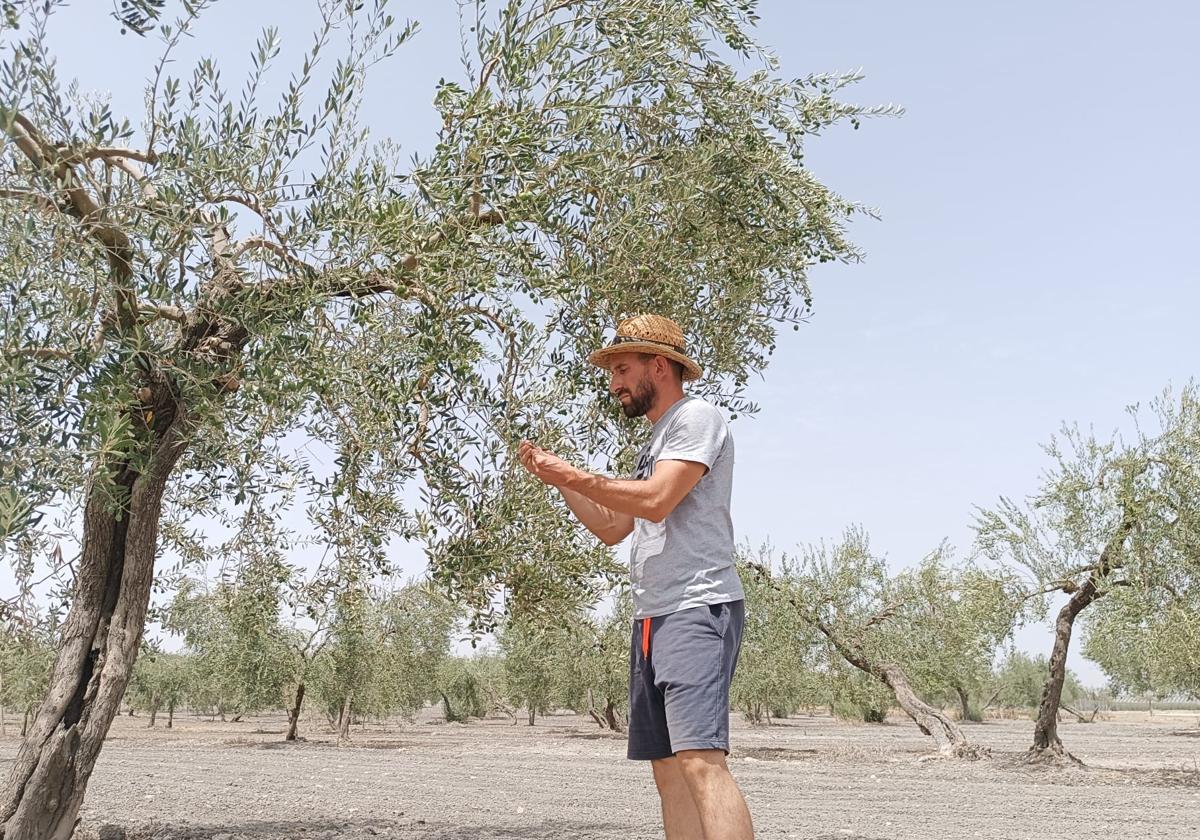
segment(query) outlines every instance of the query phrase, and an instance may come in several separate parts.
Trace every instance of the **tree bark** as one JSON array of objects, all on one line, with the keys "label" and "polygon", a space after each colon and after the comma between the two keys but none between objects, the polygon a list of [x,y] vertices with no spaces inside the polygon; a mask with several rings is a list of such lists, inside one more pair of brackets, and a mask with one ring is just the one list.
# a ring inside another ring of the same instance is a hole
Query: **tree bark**
[{"label": "tree bark", "polygon": [[960,686],[955,685],[955,690],[959,699],[961,714],[960,719],[966,721],[981,722],[982,718],[982,713],[977,713],[973,712],[970,706],[968,692]]},{"label": "tree bark", "polygon": [[350,732],[352,701],[352,696],[353,692],[349,692],[344,699],[339,720],[338,735],[337,746],[343,746],[350,742]]},{"label": "tree bark", "polygon": [[1075,591],[1058,613],[1055,624],[1055,637],[1048,668],[1048,676],[1042,692],[1034,728],[1034,742],[1027,756],[1030,760],[1051,759],[1064,759],[1078,763],[1076,758],[1065,750],[1058,735],[1058,711],[1062,701],[1062,692],[1065,681],[1067,656],[1075,619],[1082,610],[1102,596],[1092,576]]},{"label": "tree bark", "polygon": [[528,710],[528,726],[535,726],[535,711],[531,706]]},{"label": "tree bark", "polygon": [[851,665],[881,681],[890,688],[902,710],[911,717],[921,731],[933,738],[940,754],[950,757],[974,759],[987,755],[988,750],[970,742],[960,728],[948,715],[921,700],[912,689],[905,673],[899,665],[891,663],[877,663],[869,660],[860,646],[852,641],[848,642],[836,636],[831,628],[823,622],[817,621],[816,626],[833,644],[835,648]]},{"label": "tree bark", "polygon": [[175,701],[171,700],[168,704],[168,720],[166,726],[169,729],[173,728],[173,721],[175,706]]},{"label": "tree bark", "polygon": [[60,644],[45,696],[11,768],[0,802],[0,838],[11,840],[66,840],[71,836],[88,781],[131,676],[143,632],[151,587],[163,495],[168,477],[186,446],[180,417],[159,417],[158,439],[149,448],[140,473],[128,464],[98,466],[92,477],[84,512],[82,549],[70,611],[63,626]]},{"label": "tree bark", "polygon": [[620,721],[617,716],[615,703],[611,698],[607,700],[604,712],[604,717],[610,730],[617,732],[621,732],[623,728]]},{"label": "tree bark", "polygon": [[155,727],[158,707],[159,703],[155,702],[151,704],[149,723],[148,721],[148,728],[152,728]]},{"label": "tree bark", "polygon": [[869,671],[891,688],[901,708],[925,731],[934,739],[940,753],[953,756],[974,758],[987,753],[984,749],[973,744],[966,737],[959,726],[946,714],[921,700],[912,689],[904,672],[897,664],[884,663],[875,666]]},{"label": "tree bark", "polygon": [[293,706],[289,711],[289,723],[287,733],[285,737],[285,741],[293,741],[297,740],[298,721],[306,688],[304,682],[300,681],[297,687]]}]

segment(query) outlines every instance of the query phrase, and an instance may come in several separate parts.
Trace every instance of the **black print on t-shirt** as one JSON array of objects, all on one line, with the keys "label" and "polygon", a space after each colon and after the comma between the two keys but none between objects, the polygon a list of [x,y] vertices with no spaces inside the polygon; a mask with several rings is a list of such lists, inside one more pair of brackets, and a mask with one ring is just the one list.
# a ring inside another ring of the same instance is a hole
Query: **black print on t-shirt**
[{"label": "black print on t-shirt", "polygon": [[640,452],[634,475],[636,480],[644,480],[649,478],[652,474],[655,460],[651,452],[647,451]]}]

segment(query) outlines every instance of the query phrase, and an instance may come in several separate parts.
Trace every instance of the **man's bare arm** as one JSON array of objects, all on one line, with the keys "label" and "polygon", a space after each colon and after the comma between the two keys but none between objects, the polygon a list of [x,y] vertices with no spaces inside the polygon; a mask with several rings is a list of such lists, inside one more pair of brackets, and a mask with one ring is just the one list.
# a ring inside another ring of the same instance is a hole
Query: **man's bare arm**
[{"label": "man's bare arm", "polygon": [[622,514],[658,522],[663,521],[695,486],[707,471],[707,467],[699,462],[676,460],[663,460],[656,463],[654,472],[647,480],[626,480],[609,478],[569,467],[559,488],[572,490],[597,504]]},{"label": "man's bare arm", "polygon": [[579,521],[591,532],[607,545],[616,545],[632,532],[634,524],[632,516],[614,511],[574,491],[564,487],[558,487],[568,506]]}]

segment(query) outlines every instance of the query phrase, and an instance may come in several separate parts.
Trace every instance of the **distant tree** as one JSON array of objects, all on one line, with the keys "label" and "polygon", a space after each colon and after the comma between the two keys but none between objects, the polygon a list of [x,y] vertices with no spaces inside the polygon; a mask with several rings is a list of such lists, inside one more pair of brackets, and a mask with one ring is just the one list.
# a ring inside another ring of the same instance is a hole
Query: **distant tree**
[{"label": "distant tree", "polygon": [[230,559],[233,572],[213,585],[197,578],[182,580],[165,616],[167,629],[181,634],[189,651],[197,656],[193,668],[193,696],[214,706],[219,713],[247,714],[266,708],[280,708],[288,672],[289,654],[279,616],[281,591],[291,574],[271,522],[255,513],[256,506],[252,504],[243,520],[243,527],[221,546],[220,554]]},{"label": "distant tree", "polygon": [[563,652],[571,649],[568,632],[556,625],[547,626],[513,616],[505,625],[499,634],[499,644],[503,659],[507,698],[512,704],[526,709],[528,725],[533,726],[537,715],[544,715],[549,711],[556,696],[561,696]]},{"label": "distant tree", "polygon": [[503,712],[515,720],[512,710],[505,700],[507,689],[504,683],[505,674],[502,656],[495,652],[486,652],[469,656],[451,656],[442,661],[438,674],[437,691],[442,700],[445,719],[449,722],[463,722],[470,718],[483,718],[495,712]]},{"label": "distant tree", "polygon": [[554,673],[553,704],[590,716],[601,727],[620,732],[625,727],[621,716],[627,712],[628,694],[629,649],[633,623],[631,599],[627,591],[622,589],[614,600],[613,610],[601,619],[581,609],[553,638],[556,643]]},{"label": "distant tree", "polygon": [[[770,724],[772,717],[786,716],[805,706],[817,705],[828,699],[828,678],[820,672],[824,663],[824,645],[819,641],[817,631],[799,615],[783,592],[766,582],[742,563],[741,575],[746,592],[746,615],[741,649],[731,691],[731,703],[749,722]],[[743,557],[750,552],[742,548]]]},{"label": "distant tree", "polygon": [[850,528],[841,542],[830,548],[824,546],[808,547],[796,558],[783,557],[781,574],[774,575],[767,564],[759,562],[752,567],[762,580],[772,582],[802,618],[823,635],[846,662],[890,688],[898,704],[923,732],[933,737],[940,753],[973,758],[984,751],[970,742],[955,720],[920,697],[978,677],[1002,639],[1010,633],[1021,603],[1008,576],[968,566],[952,567],[947,548],[941,547],[915,567],[891,574],[884,559],[872,552],[865,532]]},{"label": "distant tree", "polygon": [[0,716],[4,709],[13,709],[22,716],[21,733],[25,737],[31,715],[44,694],[55,649],[55,628],[53,622],[43,614],[30,613],[20,619],[0,622]]},{"label": "distant tree", "polygon": [[[1145,621],[1157,625],[1172,605],[1186,613],[1189,597],[1178,586],[1180,579],[1196,580],[1196,547],[1200,545],[1200,400],[1194,385],[1187,385],[1177,397],[1167,392],[1150,406],[1151,431],[1144,428],[1144,411],[1130,410],[1136,425],[1129,443],[1119,436],[1105,442],[1069,426],[1045,448],[1053,461],[1038,490],[1023,506],[1003,498],[994,510],[980,511],[976,527],[981,551],[992,559],[1021,566],[1034,577],[1033,594],[1043,600],[1054,591],[1069,596],[1056,616],[1053,644],[1028,759],[1077,761],[1063,746],[1056,727],[1066,675],[1066,659],[1076,620],[1089,606],[1119,590],[1132,590],[1115,608],[1114,617],[1124,613],[1127,625]],[[1100,650],[1108,649],[1114,666],[1124,657],[1113,637],[1101,635]],[[1181,651],[1176,661],[1184,662],[1189,654]],[[1105,634],[1118,626],[1107,623]]]},{"label": "distant tree", "polygon": [[[1048,666],[1046,657],[1042,655],[1035,656],[1013,649],[1008,652],[1002,661],[996,664],[985,685],[984,692],[987,696],[985,707],[995,706],[1000,708],[1036,710],[1039,705]],[[1082,687],[1074,672],[1067,668],[1061,698],[1062,703],[1073,705],[1082,695]]]},{"label": "distant tree", "polygon": [[155,727],[158,710],[165,707],[168,716],[166,727],[172,728],[176,709],[184,700],[188,693],[190,679],[195,660],[194,656],[167,653],[150,646],[138,658],[127,696],[132,705],[149,713],[148,727]]},{"label": "distant tree", "polygon": [[450,637],[457,620],[456,612],[445,598],[425,585],[411,584],[393,592],[363,585],[347,586],[334,601],[337,611],[327,642],[309,669],[309,683],[316,701],[326,709],[338,732],[339,745],[350,741],[352,721],[369,716],[380,718],[396,715],[410,716],[439,694],[439,683],[450,655]]}]

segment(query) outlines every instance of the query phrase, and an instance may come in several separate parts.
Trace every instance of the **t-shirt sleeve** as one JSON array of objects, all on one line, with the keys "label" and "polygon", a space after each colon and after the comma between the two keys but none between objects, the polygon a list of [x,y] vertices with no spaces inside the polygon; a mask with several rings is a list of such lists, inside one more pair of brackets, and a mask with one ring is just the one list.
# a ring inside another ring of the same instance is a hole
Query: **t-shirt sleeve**
[{"label": "t-shirt sleeve", "polygon": [[711,468],[725,444],[728,433],[727,425],[716,408],[703,403],[698,403],[693,406],[685,406],[672,421],[665,435],[663,446],[655,460],[682,460],[698,462]]}]

